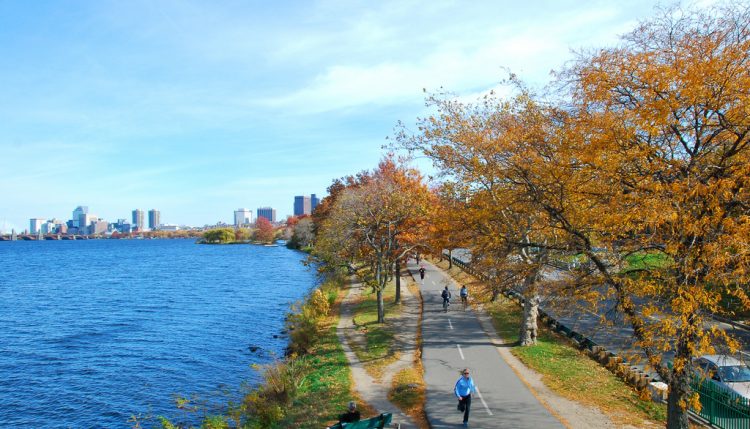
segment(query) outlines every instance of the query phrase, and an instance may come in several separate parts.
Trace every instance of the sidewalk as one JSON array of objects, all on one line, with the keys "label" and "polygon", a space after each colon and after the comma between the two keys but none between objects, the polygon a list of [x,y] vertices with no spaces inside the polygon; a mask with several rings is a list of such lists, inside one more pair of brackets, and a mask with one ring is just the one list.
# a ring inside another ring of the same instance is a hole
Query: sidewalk
[{"label": "sidewalk", "polygon": [[[352,275],[348,293],[341,304],[340,319],[337,328],[337,334],[351,368],[354,388],[362,399],[368,403],[380,413],[387,412],[393,413],[393,424],[400,424],[403,429],[418,427],[410,417],[402,412],[387,399],[393,376],[403,369],[413,365],[416,349],[416,332],[418,324],[420,306],[417,297],[413,296],[403,282],[402,290],[402,313],[396,322],[399,327],[396,333],[396,343],[395,348],[401,352],[400,359],[386,368],[380,381],[373,379],[366,371],[363,364],[359,361],[349,345],[350,340],[356,336],[361,334],[356,331],[352,319],[352,315],[355,304],[364,287]],[[362,415],[363,418],[373,417]]]},{"label": "sidewalk", "polygon": [[[470,308],[464,312],[459,304],[453,303],[446,314],[442,309],[440,291],[447,285],[454,297],[458,297],[458,291],[451,279],[435,266],[424,261],[420,264],[427,270],[422,290],[424,303],[422,331],[423,335],[423,364],[425,369],[426,397],[426,413],[432,429],[460,427],[463,415],[456,410],[457,401],[452,390],[462,368],[467,367],[472,371],[472,376],[478,388],[478,394],[472,396],[470,427],[481,428],[565,428],[564,424],[547,409],[507,363],[499,355],[495,345],[484,331],[476,315]],[[411,260],[407,268],[418,278],[418,265]]]}]

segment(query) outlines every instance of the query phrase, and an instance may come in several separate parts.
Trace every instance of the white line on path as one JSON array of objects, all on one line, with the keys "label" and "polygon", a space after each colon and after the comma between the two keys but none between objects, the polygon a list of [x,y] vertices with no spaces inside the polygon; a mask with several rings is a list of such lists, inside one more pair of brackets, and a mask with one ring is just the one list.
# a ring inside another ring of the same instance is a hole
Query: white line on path
[{"label": "white line on path", "polygon": [[477,393],[480,399],[488,414],[488,415],[492,416],[493,414],[490,410],[487,404],[483,398],[480,391],[478,387],[475,386],[476,388]]},{"label": "white line on path", "polygon": [[452,325],[451,320],[452,319],[448,318],[448,321],[449,327],[452,331],[453,330],[453,326]]},{"label": "white line on path", "polygon": [[460,355],[462,360],[465,360],[462,350],[459,344],[456,344]]}]

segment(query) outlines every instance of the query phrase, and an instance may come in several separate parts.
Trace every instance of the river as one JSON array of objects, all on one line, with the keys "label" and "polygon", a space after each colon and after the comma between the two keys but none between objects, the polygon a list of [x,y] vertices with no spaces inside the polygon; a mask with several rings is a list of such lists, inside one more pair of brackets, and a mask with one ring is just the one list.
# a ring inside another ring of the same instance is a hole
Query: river
[{"label": "river", "polygon": [[176,409],[174,395],[197,397],[202,410],[211,410],[231,399],[237,399],[243,382],[254,385],[260,377],[249,365],[266,363],[281,355],[288,340],[282,333],[284,317],[290,306],[317,285],[315,271],[301,264],[306,255],[281,247],[245,245],[197,245],[191,240],[84,240],[78,241],[0,242],[0,428],[132,428],[128,421],[134,414],[146,418],[162,415],[177,421],[198,421],[203,411],[192,413]]}]

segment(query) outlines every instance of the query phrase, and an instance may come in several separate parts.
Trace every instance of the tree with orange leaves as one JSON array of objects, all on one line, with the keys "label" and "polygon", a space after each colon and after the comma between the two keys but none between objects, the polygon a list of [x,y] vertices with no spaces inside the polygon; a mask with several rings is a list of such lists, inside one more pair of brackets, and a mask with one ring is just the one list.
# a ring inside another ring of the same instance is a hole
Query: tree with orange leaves
[{"label": "tree with orange leaves", "polygon": [[[714,352],[723,344],[725,352],[736,350],[738,343],[718,329],[705,329],[706,318],[712,313],[722,313],[721,296],[734,296],[750,309],[747,288],[750,264],[750,109],[750,10],[746,7],[683,12],[676,10],[644,24],[624,38],[624,45],[616,49],[603,49],[581,58],[561,76],[573,85],[573,100],[580,113],[579,135],[586,136],[586,150],[579,152],[580,160],[597,179],[610,198],[597,198],[603,214],[589,223],[609,238],[618,255],[643,253],[644,249],[661,256],[666,266],[644,266],[637,275],[617,276],[609,265],[590,254],[604,281],[615,289],[620,308],[634,327],[638,342],[647,355],[649,363],[669,386],[668,428],[688,428],[687,406],[700,407],[689,385],[693,357]],[[674,356],[667,362],[665,351]]]},{"label": "tree with orange leaves", "polygon": [[338,195],[320,229],[316,247],[318,253],[329,260],[361,260],[370,268],[365,274],[365,280],[376,292],[378,307],[378,323],[384,322],[383,290],[392,278],[397,261],[416,246],[421,234],[420,230],[426,221],[431,201],[430,193],[418,172],[390,158],[386,157],[364,183],[343,189]]},{"label": "tree with orange leaves", "polygon": [[274,241],[275,235],[275,231],[273,226],[269,220],[261,216],[256,220],[255,225],[256,228],[252,237],[257,241],[265,243],[270,243]]},{"label": "tree with orange leaves", "polygon": [[[476,207],[475,220],[487,231],[496,231],[496,242],[487,241],[487,248],[497,252],[496,261],[523,260],[523,254],[584,254],[592,264],[569,272],[569,278],[575,281],[577,298],[586,297],[595,303],[614,306],[633,329],[636,342],[655,371],[669,385],[668,428],[688,428],[687,408],[701,406],[690,387],[692,358],[705,353],[736,351],[738,343],[723,331],[705,326],[711,313],[722,313],[721,296],[731,296],[750,309],[747,286],[750,272],[750,116],[750,13],[747,8],[715,8],[704,11],[669,11],[624,37],[622,46],[580,56],[572,66],[559,75],[562,89],[571,89],[571,98],[557,106],[541,104],[526,92],[508,101],[488,98],[475,107],[448,100],[434,101],[440,113],[422,122],[421,135],[402,140],[407,148],[426,152],[445,173],[473,190],[471,202]],[[660,262],[633,264],[634,258],[645,260],[647,255]],[[503,255],[504,244],[513,252]],[[503,221],[506,212],[512,222]]]}]

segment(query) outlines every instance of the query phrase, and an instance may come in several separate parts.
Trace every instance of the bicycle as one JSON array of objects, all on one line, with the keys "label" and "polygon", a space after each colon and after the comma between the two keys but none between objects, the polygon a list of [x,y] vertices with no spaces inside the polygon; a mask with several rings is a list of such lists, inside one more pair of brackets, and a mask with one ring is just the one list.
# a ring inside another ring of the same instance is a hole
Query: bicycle
[{"label": "bicycle", "polygon": [[447,312],[450,304],[450,299],[444,298],[443,301],[443,306],[444,312]]},{"label": "bicycle", "polygon": [[461,295],[461,300],[463,307],[463,311],[467,311],[466,310],[468,306],[468,298],[469,297]]}]

